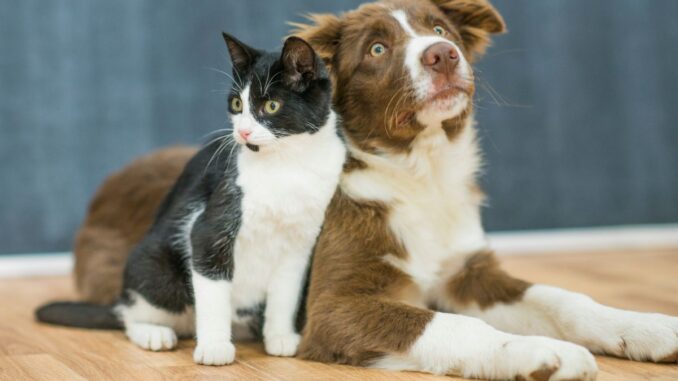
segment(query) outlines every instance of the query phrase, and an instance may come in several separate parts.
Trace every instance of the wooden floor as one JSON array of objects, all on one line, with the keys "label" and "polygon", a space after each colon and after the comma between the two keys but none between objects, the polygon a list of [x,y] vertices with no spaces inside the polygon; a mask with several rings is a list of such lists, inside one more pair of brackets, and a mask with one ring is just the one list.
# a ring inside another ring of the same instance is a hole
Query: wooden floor
[{"label": "wooden floor", "polygon": [[[44,301],[74,297],[70,278],[36,278],[16,280],[0,280],[0,380],[194,380],[446,380],[452,379],[415,373],[401,373],[371,370],[309,362],[293,359],[279,359],[265,356],[260,345],[252,344],[238,345],[237,360],[234,365],[216,368],[194,365],[191,355],[194,342],[184,340],[174,352],[150,353],[139,349],[125,339],[121,332],[88,331],[54,327],[38,324],[33,321],[33,309]],[[588,254],[504,258],[505,265],[512,273],[532,281],[553,284],[589,294],[599,301],[618,307],[678,315],[678,251],[649,251],[617,254]],[[637,363],[618,359],[599,357],[598,362],[600,369],[599,380],[678,380],[678,366]]]}]

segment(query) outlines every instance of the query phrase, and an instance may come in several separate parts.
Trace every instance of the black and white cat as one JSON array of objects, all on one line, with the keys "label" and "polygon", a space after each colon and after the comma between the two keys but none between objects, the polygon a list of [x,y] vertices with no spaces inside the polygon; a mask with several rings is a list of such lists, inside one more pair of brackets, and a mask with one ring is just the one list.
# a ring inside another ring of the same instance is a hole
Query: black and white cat
[{"label": "black and white cat", "polygon": [[142,348],[157,351],[175,348],[178,337],[196,334],[197,339],[194,360],[199,364],[220,365],[234,362],[235,350],[231,340],[263,333],[266,351],[271,355],[294,356],[300,338],[294,327],[310,257],[324,218],[325,210],[336,189],[346,153],[335,115],[331,108],[331,82],[322,61],[305,41],[291,36],[286,40],[281,54],[266,53],[249,47],[224,33],[233,64],[234,84],[228,101],[233,127],[232,133],[221,136],[203,148],[189,163],[162,205],[152,228],[130,255],[125,271],[124,290],[119,303],[110,307],[64,302],[50,304],[36,311],[38,319],[50,323],[91,328],[124,328],[129,339]]}]

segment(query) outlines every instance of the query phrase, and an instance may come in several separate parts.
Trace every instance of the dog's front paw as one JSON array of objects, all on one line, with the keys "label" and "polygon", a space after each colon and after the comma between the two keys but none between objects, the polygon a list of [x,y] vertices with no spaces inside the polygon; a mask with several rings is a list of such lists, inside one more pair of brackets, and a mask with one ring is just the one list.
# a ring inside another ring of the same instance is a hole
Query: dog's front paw
[{"label": "dog's front paw", "polygon": [[571,343],[543,337],[518,337],[503,344],[501,358],[506,360],[505,366],[509,368],[516,367],[509,372],[516,381],[588,381],[595,380],[598,370],[594,357],[587,349]]},{"label": "dog's front paw", "polygon": [[194,361],[199,364],[216,366],[230,364],[235,360],[235,347],[231,342],[225,341],[221,341],[219,342],[215,342],[201,343],[199,342],[194,352]]},{"label": "dog's front paw", "polygon": [[266,352],[270,355],[277,356],[290,357],[295,355],[301,338],[299,334],[293,333],[281,334],[266,336],[264,339]]},{"label": "dog's front paw", "polygon": [[642,313],[617,310],[605,317],[606,323],[603,328],[600,339],[601,345],[600,352],[640,361],[648,361],[670,363],[678,363],[678,318],[660,314]]}]

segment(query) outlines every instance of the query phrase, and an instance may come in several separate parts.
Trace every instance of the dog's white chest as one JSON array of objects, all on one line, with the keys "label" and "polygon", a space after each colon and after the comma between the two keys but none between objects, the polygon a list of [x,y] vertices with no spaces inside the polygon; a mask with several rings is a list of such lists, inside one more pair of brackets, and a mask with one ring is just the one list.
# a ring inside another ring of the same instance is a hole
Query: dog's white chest
[{"label": "dog's white chest", "polygon": [[472,197],[467,192],[454,194],[440,187],[439,183],[434,182],[428,183],[422,182],[415,192],[401,195],[408,201],[398,203],[393,207],[389,221],[392,231],[402,243],[408,255],[404,260],[388,256],[389,262],[411,276],[425,294],[431,292],[462,266],[467,255],[476,251],[485,246],[485,241],[477,206],[467,198]]},{"label": "dog's white chest", "polygon": [[479,213],[479,200],[471,188],[478,165],[478,159],[475,151],[474,130],[468,128],[453,142],[448,141],[442,128],[428,133],[422,133],[409,153],[386,158],[360,157],[369,163],[369,170],[347,175],[342,181],[342,188],[353,197],[380,201],[388,205],[390,212],[388,222],[393,233],[403,245],[407,254],[406,259],[386,254],[385,260],[412,277],[424,294],[432,293],[450,274],[462,266],[466,256],[484,247],[486,243]]}]

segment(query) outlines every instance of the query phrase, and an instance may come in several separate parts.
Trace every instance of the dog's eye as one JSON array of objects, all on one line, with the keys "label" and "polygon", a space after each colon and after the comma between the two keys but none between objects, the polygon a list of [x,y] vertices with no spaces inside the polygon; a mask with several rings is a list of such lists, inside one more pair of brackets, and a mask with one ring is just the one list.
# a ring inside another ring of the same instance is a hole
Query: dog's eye
[{"label": "dog's eye", "polygon": [[371,46],[370,51],[370,55],[374,57],[377,57],[382,55],[386,52],[386,48],[383,44],[379,43],[376,43]]},{"label": "dog's eye", "polygon": [[236,114],[242,112],[243,108],[243,104],[241,99],[238,97],[233,97],[230,102],[230,108],[232,113]]},{"label": "dog's eye", "polygon": [[442,36],[446,35],[447,32],[446,31],[442,26],[438,25],[435,25],[433,29],[435,33]]},{"label": "dog's eye", "polygon": [[280,102],[272,100],[268,100],[264,105],[264,112],[267,114],[272,115],[278,112],[281,106]]}]

